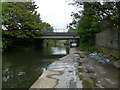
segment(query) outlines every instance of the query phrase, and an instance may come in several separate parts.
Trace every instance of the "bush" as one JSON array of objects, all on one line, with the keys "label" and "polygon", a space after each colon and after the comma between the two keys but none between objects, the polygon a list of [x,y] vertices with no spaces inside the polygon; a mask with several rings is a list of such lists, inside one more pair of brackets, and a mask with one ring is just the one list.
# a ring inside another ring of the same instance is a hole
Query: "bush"
[{"label": "bush", "polygon": [[80,45],[80,49],[88,50],[88,51],[92,52],[96,50],[97,50],[95,46],[95,45],[87,43],[81,43]]}]

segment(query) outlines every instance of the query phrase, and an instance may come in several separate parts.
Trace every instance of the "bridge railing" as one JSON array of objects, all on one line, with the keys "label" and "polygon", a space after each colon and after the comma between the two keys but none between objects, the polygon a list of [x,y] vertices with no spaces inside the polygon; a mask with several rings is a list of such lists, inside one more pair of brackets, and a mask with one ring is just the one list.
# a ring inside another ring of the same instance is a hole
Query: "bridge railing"
[{"label": "bridge railing", "polygon": [[47,29],[43,29],[43,33],[76,33],[77,30],[75,29],[70,29],[67,31],[60,29],[59,29],[55,31],[55,29],[51,28],[45,28]]}]

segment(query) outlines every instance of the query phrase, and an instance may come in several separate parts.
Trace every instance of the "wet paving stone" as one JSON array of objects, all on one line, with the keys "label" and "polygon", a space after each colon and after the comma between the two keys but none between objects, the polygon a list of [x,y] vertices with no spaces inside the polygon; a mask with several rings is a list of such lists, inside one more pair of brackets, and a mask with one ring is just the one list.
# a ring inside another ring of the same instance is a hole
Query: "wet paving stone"
[{"label": "wet paving stone", "polygon": [[[50,71],[63,73],[59,75],[53,75],[50,77],[57,80],[57,81],[56,85],[52,88],[118,88],[118,70],[115,68],[111,67],[107,64],[103,64],[99,63],[94,59],[88,56],[88,52],[84,54],[84,52],[85,51],[80,51],[74,48],[73,47],[70,51],[71,53],[63,57],[49,65],[47,69],[45,70]],[[84,55],[84,58],[80,58],[81,53],[83,55]]]}]

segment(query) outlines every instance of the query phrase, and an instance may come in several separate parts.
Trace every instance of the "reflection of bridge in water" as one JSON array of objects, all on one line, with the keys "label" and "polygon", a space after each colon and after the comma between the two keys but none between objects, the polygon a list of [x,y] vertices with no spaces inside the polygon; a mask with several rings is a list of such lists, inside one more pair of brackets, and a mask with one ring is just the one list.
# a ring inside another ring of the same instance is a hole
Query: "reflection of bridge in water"
[{"label": "reflection of bridge in water", "polygon": [[52,33],[45,33],[41,35],[34,38],[34,40],[38,47],[39,44],[39,47],[41,43],[42,44],[44,39],[50,39],[63,40],[68,40],[70,43],[73,42],[77,43],[77,47],[79,44],[80,37],[75,33],[66,32],[62,33],[64,32],[61,32],[57,33],[59,32],[54,33],[50,32]]}]

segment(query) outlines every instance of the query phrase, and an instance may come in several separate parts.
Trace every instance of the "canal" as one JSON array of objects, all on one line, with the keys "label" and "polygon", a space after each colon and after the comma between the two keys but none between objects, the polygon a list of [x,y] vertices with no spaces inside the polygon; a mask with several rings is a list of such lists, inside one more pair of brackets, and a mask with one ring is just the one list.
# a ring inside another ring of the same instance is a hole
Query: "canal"
[{"label": "canal", "polygon": [[38,50],[31,48],[23,48],[18,51],[14,52],[9,52],[4,54],[2,58],[2,65],[3,69],[2,76],[3,74],[2,79],[2,84],[3,88],[29,88],[38,78],[42,73],[43,70],[50,64],[59,58],[69,53],[69,47],[65,47],[64,45],[58,45],[56,46],[46,46],[41,49],[36,49]]}]

